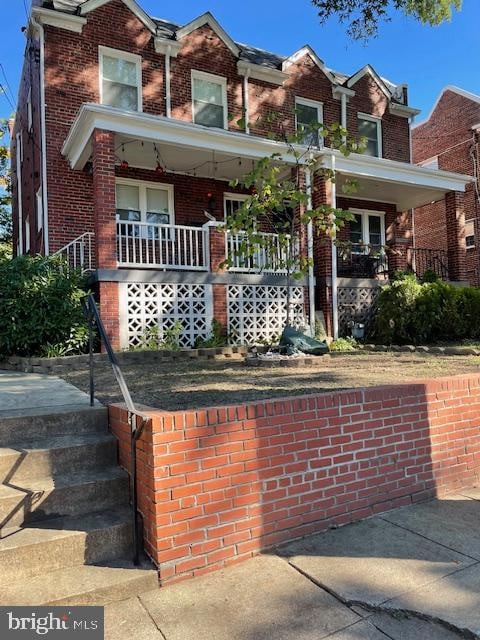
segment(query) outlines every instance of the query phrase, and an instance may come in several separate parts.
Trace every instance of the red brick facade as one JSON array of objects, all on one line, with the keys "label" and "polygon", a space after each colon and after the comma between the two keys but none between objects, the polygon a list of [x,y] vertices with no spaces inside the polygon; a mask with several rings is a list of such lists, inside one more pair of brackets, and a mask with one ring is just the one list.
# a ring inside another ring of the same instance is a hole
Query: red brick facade
[{"label": "red brick facade", "polygon": [[[473,158],[479,158],[479,138],[471,128],[480,123],[480,97],[472,96],[446,87],[428,120],[412,129],[413,162],[421,164],[437,157],[439,169],[457,172],[467,175],[474,175],[474,167]],[[442,249],[451,253],[457,251],[464,253],[464,239],[461,238],[457,249],[452,246],[452,234],[455,230],[454,220],[447,224],[447,211],[445,202],[441,201],[418,209],[415,213],[415,228],[416,246],[422,247]],[[479,205],[474,183],[470,183],[467,187],[464,197],[465,220],[474,222],[477,248],[480,240],[478,225]],[[471,284],[480,286],[479,262],[480,254],[476,248],[466,250],[466,277]]]},{"label": "red brick facade", "polygon": [[[480,446],[477,435],[480,406],[480,376],[473,375],[417,382],[406,385],[352,390],[292,399],[266,401],[250,405],[170,413],[147,409],[149,422],[138,444],[138,478],[139,508],[143,515],[145,548],[158,567],[162,584],[211,571],[253,556],[261,550],[286,541],[360,519],[476,483],[480,478]],[[130,456],[130,431],[125,410],[116,405],[110,408],[110,425],[120,444],[120,463],[128,469]]]}]

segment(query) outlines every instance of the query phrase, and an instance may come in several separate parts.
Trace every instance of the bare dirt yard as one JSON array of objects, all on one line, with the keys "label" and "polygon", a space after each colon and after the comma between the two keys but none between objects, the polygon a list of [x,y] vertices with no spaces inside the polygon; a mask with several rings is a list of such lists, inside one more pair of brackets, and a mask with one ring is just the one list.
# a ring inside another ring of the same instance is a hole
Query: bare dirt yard
[{"label": "bare dirt yard", "polygon": [[[411,353],[391,353],[359,352],[318,357],[318,363],[300,368],[287,368],[278,366],[266,368],[246,366],[242,361],[173,361],[160,364],[131,364],[122,366],[134,402],[170,411],[189,408],[237,404],[273,398],[312,394],[333,389],[346,389],[358,387],[400,383],[419,379],[480,372],[480,357]],[[96,365],[96,397],[105,404],[123,401],[109,364]],[[89,372],[86,368],[73,370],[61,377],[88,393],[89,385]]]}]

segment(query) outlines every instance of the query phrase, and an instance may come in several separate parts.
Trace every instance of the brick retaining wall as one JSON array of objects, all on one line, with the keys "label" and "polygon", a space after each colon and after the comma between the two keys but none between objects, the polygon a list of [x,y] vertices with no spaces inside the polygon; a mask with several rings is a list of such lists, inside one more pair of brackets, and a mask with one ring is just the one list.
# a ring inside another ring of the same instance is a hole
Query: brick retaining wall
[{"label": "brick retaining wall", "polygon": [[[159,568],[162,583],[201,574],[247,558],[270,546],[421,500],[476,483],[480,472],[480,374],[337,392],[291,399],[258,402],[253,404],[174,413],[145,409],[150,420],[138,444],[139,504],[144,520],[145,548]],[[126,409],[119,405],[110,406],[110,426],[120,442],[120,464],[129,467],[129,432]]]}]

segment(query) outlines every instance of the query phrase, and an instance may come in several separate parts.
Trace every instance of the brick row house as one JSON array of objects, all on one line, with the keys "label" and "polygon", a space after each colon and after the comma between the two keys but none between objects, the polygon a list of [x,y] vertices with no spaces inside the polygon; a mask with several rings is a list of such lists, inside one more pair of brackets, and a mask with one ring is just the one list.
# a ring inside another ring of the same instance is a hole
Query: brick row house
[{"label": "brick row house", "polygon": [[[454,86],[447,86],[442,91],[428,117],[412,128],[412,149],[413,161],[423,167],[452,171],[472,176],[472,181],[467,185],[464,197],[466,259],[464,272],[457,275],[459,279],[468,281],[471,285],[480,286],[480,254],[478,250],[480,239],[479,215],[480,211],[479,171],[480,153],[480,96],[471,93]],[[415,242],[418,249],[441,256],[443,265],[447,265],[447,252],[456,249],[447,240],[452,231],[448,226],[444,200],[418,209],[415,213]]]},{"label": "brick row house", "polygon": [[[209,12],[182,26],[151,17],[133,0],[34,0],[28,28],[24,70],[12,136],[15,253],[62,253],[92,273],[106,327],[116,349],[138,346],[149,327],[158,325],[161,331],[178,319],[182,326],[181,344],[188,346],[209,334],[213,317],[241,342],[259,342],[279,333],[286,317],[286,274],[266,259],[263,267],[238,258],[228,270],[220,266],[239,239],[219,229],[226,213],[235,209],[247,194],[229,186],[231,179],[241,178],[259,158],[278,152],[287,166],[294,163],[287,145],[271,139],[267,114],[279,113],[281,126],[290,133],[310,122],[341,123],[353,134],[367,137],[367,152],[346,156],[319,143],[315,150],[318,169],[311,177],[313,204],[327,203],[353,211],[355,218],[340,236],[352,248],[348,253],[305,229],[302,248],[315,259],[309,276],[295,283],[293,295],[296,322],[312,328],[321,312],[330,335],[348,332],[351,320],[364,321],[380,287],[393,272],[415,263],[412,209],[437,200],[444,203],[449,234],[448,270],[454,280],[464,278],[465,252],[462,197],[469,177],[411,164],[410,124],[417,111],[408,105],[407,87],[387,82],[368,65],[350,76],[332,71],[308,45],[286,58],[234,41]],[[345,198],[342,186],[353,177],[359,184],[354,197]],[[319,170],[335,167],[336,181],[326,181]]]}]

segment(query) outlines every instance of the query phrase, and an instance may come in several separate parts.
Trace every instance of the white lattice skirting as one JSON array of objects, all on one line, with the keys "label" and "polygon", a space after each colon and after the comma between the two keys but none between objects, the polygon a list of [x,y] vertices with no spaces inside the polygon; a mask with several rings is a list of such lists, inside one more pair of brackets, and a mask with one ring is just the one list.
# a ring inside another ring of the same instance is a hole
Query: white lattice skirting
[{"label": "white lattice skirting", "polygon": [[181,347],[192,347],[198,337],[206,338],[210,335],[213,316],[213,308],[212,289],[211,285],[195,284],[161,284],[127,283],[120,286],[120,338],[121,348],[135,347],[142,345],[142,339],[148,329],[152,327],[158,327],[160,337],[166,328],[172,327],[177,320],[183,325],[180,340]]},{"label": "white lattice skirting", "polygon": [[374,287],[338,287],[338,314],[340,335],[345,336],[351,334],[351,324],[354,322],[360,322],[368,326],[372,322],[377,300],[381,290],[380,286]]},{"label": "white lattice skirting", "polygon": [[[247,285],[227,286],[228,331],[234,342],[245,344],[259,344],[270,341],[282,333],[286,320],[287,286]],[[293,323],[297,326],[305,325],[303,287],[297,286],[291,288],[291,296]]]}]

